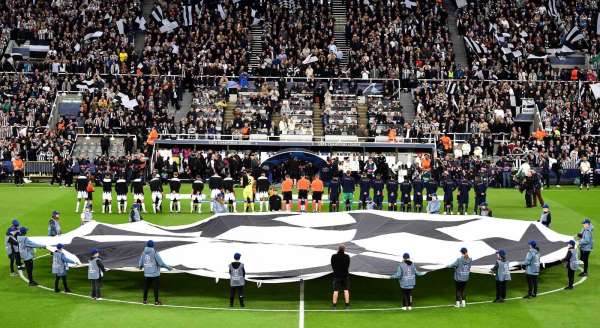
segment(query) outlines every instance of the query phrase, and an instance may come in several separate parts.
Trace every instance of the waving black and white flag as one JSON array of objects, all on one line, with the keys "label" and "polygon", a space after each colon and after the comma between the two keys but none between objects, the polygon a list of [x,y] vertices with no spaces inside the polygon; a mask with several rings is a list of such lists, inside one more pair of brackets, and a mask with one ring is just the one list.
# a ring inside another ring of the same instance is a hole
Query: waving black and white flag
[{"label": "waving black and white flag", "polygon": [[146,21],[144,17],[142,16],[138,16],[137,18],[136,16],[135,22],[137,25],[138,30],[145,31],[146,29]]},{"label": "waving black and white flag", "polygon": [[564,40],[564,42],[572,45],[579,41],[584,39],[584,35],[579,29],[577,26],[573,26],[566,36]]},{"label": "waving black and white flag", "polygon": [[485,46],[474,40],[470,38],[465,36],[464,39],[465,44],[466,44],[470,51],[475,53],[478,55],[480,55],[489,53],[489,51]]},{"label": "waving black and white flag", "polygon": [[157,23],[161,23],[164,18],[162,8],[158,5],[156,5],[154,9],[152,11],[151,15],[153,18]]},{"label": "waving black and white flag", "polygon": [[192,26],[193,24],[192,4],[186,3],[184,2],[182,10],[183,12],[183,26]]},{"label": "waving black and white flag", "polygon": [[596,24],[596,34],[599,35],[600,35],[600,12],[599,12],[597,17]]},{"label": "waving black and white flag", "polygon": [[446,87],[446,94],[449,95],[454,95],[456,91],[458,86],[457,82],[453,81],[450,81]]},{"label": "waving black and white flag", "polygon": [[556,4],[556,0],[548,0],[548,10],[549,14],[553,17],[560,17],[560,15],[557,9]]}]

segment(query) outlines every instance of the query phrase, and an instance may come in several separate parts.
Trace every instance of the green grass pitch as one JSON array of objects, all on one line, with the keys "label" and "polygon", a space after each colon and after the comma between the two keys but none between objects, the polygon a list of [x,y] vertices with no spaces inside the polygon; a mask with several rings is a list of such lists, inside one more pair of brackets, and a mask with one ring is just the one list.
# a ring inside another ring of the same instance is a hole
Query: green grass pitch
[{"label": "green grass pitch", "polygon": [[[395,310],[385,311],[358,311],[371,308],[397,308],[402,300],[397,282],[353,277],[351,289],[353,311],[317,312],[313,310],[330,309],[330,279],[326,277],[305,282],[305,310],[303,316],[305,327],[565,327],[594,327],[600,320],[600,259],[595,250],[591,257],[590,278],[571,291],[562,291],[541,296],[533,300],[513,300],[503,304],[473,304],[462,310],[449,307],[418,309],[408,312]],[[284,312],[208,310],[146,306],[102,301],[51,292],[40,288],[28,287],[19,277],[10,277],[8,273],[8,260],[3,249],[0,264],[0,321],[3,327],[25,326],[32,327],[238,327],[298,327],[301,315],[299,309],[299,283],[264,285],[259,288],[250,282],[246,292],[247,309],[272,309],[289,310]],[[30,229],[30,235],[45,235],[51,210],[60,210],[63,230],[68,231],[79,225],[79,215],[74,213],[75,193],[73,189],[52,187],[41,184],[31,184],[21,188],[10,185],[0,185],[0,229],[7,229],[12,218],[17,218]],[[204,307],[228,307],[228,282],[182,274],[164,274],[161,279],[161,298],[165,304]],[[565,234],[574,235],[581,229],[581,219],[586,216],[597,222],[600,208],[600,189],[585,191],[562,187],[544,190],[544,197],[551,207],[553,215],[553,229]],[[419,278],[414,295],[415,307],[449,304],[454,302],[452,273],[448,270],[440,270]],[[515,190],[495,190],[489,191],[488,201],[496,217],[534,220],[539,217],[540,209],[525,209],[522,194]],[[142,273],[108,271],[104,281],[103,297],[134,302],[141,302]],[[494,295],[494,282],[491,276],[474,274],[467,288],[469,302],[490,301]],[[189,213],[189,201],[183,201],[181,214],[143,215],[146,220],[163,225],[187,224],[209,216]],[[540,281],[540,292],[561,288],[566,284],[566,274],[563,267],[557,266],[544,271]],[[70,288],[76,293],[87,295],[89,290],[86,269],[72,269],[69,274]],[[37,259],[34,274],[39,284],[52,286],[53,278],[50,272],[50,257]],[[111,223],[127,223],[127,214],[100,214],[100,192],[95,192],[95,218],[99,221]],[[509,297],[518,297],[527,293],[524,274],[515,274],[509,286]],[[40,250],[38,256],[48,252]]]}]

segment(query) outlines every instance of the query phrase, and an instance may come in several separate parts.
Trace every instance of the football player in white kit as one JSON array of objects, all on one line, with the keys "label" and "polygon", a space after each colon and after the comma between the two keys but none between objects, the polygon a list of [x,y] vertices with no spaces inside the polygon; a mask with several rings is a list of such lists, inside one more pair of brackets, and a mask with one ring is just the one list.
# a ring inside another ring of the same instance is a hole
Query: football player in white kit
[{"label": "football player in white kit", "polygon": [[171,178],[169,182],[170,190],[170,212],[175,212],[179,213],[181,209],[180,200],[181,199],[180,192],[181,182],[179,178],[178,179],[178,174],[179,173],[175,172],[172,179]]},{"label": "football player in white kit", "polygon": [[225,203],[227,203],[229,212],[237,212],[236,200],[234,190],[234,181],[230,175],[228,175],[223,181],[222,185],[225,193],[224,198]]},{"label": "football player in white kit", "polygon": [[269,195],[270,183],[264,172],[262,172],[260,177],[257,180],[257,192],[256,197],[258,198],[259,202],[259,209],[262,213],[263,209],[263,203],[265,208],[264,211],[269,211],[268,205]]},{"label": "football player in white kit", "polygon": [[102,181],[102,187],[103,191],[102,196],[102,213],[112,213],[112,180],[108,172],[107,172]]},{"label": "football player in white kit", "polygon": [[208,184],[211,191],[211,196],[210,209],[212,213],[213,211],[213,202],[220,193],[223,186],[223,180],[222,178],[219,174],[215,173],[209,178]]},{"label": "football player in white kit", "polygon": [[197,213],[201,213],[201,207],[202,202],[204,199],[203,189],[204,187],[204,183],[199,175],[198,175],[194,181],[192,183],[191,206],[191,212],[192,214],[195,210]]},{"label": "football player in white kit", "polygon": [[132,188],[133,196],[133,201],[134,203],[138,203],[142,206],[141,207],[143,213],[147,213],[145,209],[144,194],[144,184],[145,184],[142,178],[138,176],[137,178],[132,181],[131,190]]},{"label": "football player in white kit", "polygon": [[77,193],[76,198],[76,213],[80,212],[79,211],[80,203],[83,201],[85,205],[87,203],[88,195],[87,190],[88,180],[89,182],[87,175],[86,177],[84,173],[82,173],[77,177],[76,182],[76,189]]},{"label": "football player in white kit", "polygon": [[119,214],[124,213],[126,212],[127,204],[127,199],[128,189],[126,180],[122,177],[119,177],[115,184],[115,189],[117,197],[117,204],[118,212]]},{"label": "football player in white kit", "polygon": [[156,214],[158,212],[162,212],[162,207],[163,191],[162,182],[160,176],[161,175],[156,174],[154,178],[149,182],[151,192],[153,212]]}]

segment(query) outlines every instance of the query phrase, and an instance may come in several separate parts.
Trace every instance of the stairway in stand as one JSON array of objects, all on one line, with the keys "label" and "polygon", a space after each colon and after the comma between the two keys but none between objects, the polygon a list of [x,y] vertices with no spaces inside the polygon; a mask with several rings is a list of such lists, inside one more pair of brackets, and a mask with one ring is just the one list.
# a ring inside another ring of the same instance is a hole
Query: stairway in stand
[{"label": "stairway in stand", "polygon": [[453,1],[446,1],[446,7],[448,11],[448,18],[447,20],[448,28],[453,46],[454,53],[455,57],[454,61],[456,66],[460,65],[464,69],[468,69],[468,60],[465,46],[463,37],[459,34],[457,26],[456,19],[457,9]]},{"label": "stairway in stand", "polygon": [[313,107],[313,135],[316,137],[323,137],[324,135],[324,127],[322,121],[322,110],[320,105],[314,102]]},{"label": "stairway in stand", "polygon": [[402,107],[402,113],[405,120],[405,122],[411,123],[414,121],[415,115],[415,103],[414,105],[412,94],[409,92],[405,92],[401,91],[399,94],[399,100]]},{"label": "stairway in stand", "polygon": [[349,40],[346,40],[345,30],[345,26],[347,22],[347,15],[346,0],[331,0],[331,14],[335,20],[334,32],[335,40],[335,44],[338,50],[338,51],[342,51],[343,55],[342,59],[340,63],[340,67],[344,70],[347,68],[349,61]]},{"label": "stairway in stand", "polygon": [[233,121],[234,117],[234,112],[236,107],[236,103],[232,102],[227,102],[227,105],[225,109],[224,108],[223,119],[223,130],[225,126],[226,125],[227,125]]},{"label": "stairway in stand", "polygon": [[249,66],[250,69],[254,69],[259,68],[262,60],[262,48],[263,36],[265,29],[263,25],[268,23],[266,23],[255,25],[251,27],[250,61]]},{"label": "stairway in stand", "polygon": [[363,126],[367,127],[368,121],[368,108],[367,104],[358,103],[357,105],[358,117],[358,123],[359,127],[365,125]]}]

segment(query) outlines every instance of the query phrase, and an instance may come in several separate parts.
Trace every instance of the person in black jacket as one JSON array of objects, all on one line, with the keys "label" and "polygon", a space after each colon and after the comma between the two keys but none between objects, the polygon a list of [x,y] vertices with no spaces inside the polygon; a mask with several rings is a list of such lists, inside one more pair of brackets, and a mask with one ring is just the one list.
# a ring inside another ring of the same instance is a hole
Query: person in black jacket
[{"label": "person in black jacket", "polygon": [[338,252],[331,257],[331,265],[333,272],[333,285],[332,308],[335,309],[337,308],[337,303],[340,290],[343,290],[344,296],[345,305],[345,309],[349,309],[350,305],[349,282],[349,273],[350,259],[349,255],[345,254],[345,246],[341,244],[338,248]]}]

